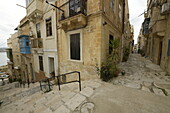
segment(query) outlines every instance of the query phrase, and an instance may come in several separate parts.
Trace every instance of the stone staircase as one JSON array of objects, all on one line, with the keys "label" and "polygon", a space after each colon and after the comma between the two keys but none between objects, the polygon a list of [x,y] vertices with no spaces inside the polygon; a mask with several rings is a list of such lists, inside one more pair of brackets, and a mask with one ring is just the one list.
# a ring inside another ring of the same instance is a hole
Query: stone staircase
[{"label": "stone staircase", "polygon": [[[17,98],[15,101],[11,100],[12,101],[8,104],[0,107],[0,113],[24,113],[73,113],[71,112],[78,113],[81,109],[81,105],[85,105],[83,104],[86,103],[88,99],[88,97],[92,96],[96,88],[99,88],[101,85],[101,81],[99,80],[95,80],[91,81],[86,81],[82,82],[82,91],[80,92],[79,90],[78,83],[74,83],[63,85],[61,87],[61,91],[59,91],[58,86],[53,86],[53,90],[47,93],[44,93],[41,91],[36,90],[36,93],[30,93],[27,91],[22,94],[22,92],[20,95],[28,94],[21,98]],[[89,105],[85,107],[87,107],[91,108],[91,111],[94,107],[95,106],[91,103],[89,104],[88,102]],[[82,108],[85,109],[86,112],[87,108]],[[35,88],[30,89],[31,90]]]},{"label": "stone staircase", "polygon": [[1,86],[0,95],[1,106],[5,106],[9,104],[18,100],[18,99],[22,99],[23,98],[34,94],[35,93],[40,91],[40,88],[38,83],[33,84],[32,83],[28,89],[28,87],[22,88],[19,87],[19,84],[17,84],[17,88],[16,86],[15,88],[16,84],[17,83],[13,84],[6,85],[2,87]]}]

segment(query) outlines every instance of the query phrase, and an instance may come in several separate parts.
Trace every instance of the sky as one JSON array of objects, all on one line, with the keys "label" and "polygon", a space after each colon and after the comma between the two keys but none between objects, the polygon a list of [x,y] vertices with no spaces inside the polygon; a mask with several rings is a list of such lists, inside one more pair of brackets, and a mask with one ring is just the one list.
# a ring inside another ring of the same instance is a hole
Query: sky
[{"label": "sky", "polygon": [[[20,21],[26,14],[26,9],[23,8],[16,5],[17,4],[24,6],[25,6],[25,0],[4,0],[0,2],[0,16],[1,14],[0,23],[0,47],[7,47],[7,39],[11,36],[9,35],[15,33],[14,29],[18,26]],[[143,22],[144,17],[143,15],[139,17],[138,16],[143,13],[146,8],[146,6],[147,0],[128,0],[129,2],[130,21],[134,28],[134,35],[135,43],[137,43],[137,38],[141,27],[141,23]]]},{"label": "sky", "polygon": [[144,20],[144,15],[143,15],[139,17],[138,16],[144,12],[147,8],[147,0],[128,0],[129,5],[130,19],[131,26],[132,24],[134,27],[134,35],[135,43],[137,43],[137,37],[138,37],[141,26]]},{"label": "sky", "polygon": [[20,21],[26,14],[26,9],[23,8],[16,5],[17,4],[19,4],[25,6],[25,0],[1,0],[0,5],[0,16],[1,14],[0,23],[0,47],[7,47],[7,39],[11,36],[9,35],[15,33],[14,29],[18,26]]}]

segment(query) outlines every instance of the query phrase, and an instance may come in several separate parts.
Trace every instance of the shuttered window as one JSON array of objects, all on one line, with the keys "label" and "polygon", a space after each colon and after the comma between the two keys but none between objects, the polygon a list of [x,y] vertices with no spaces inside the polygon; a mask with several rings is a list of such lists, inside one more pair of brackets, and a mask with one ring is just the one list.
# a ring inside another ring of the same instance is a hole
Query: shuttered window
[{"label": "shuttered window", "polygon": [[70,59],[75,60],[80,60],[80,56],[81,58],[80,53],[80,33],[76,33],[78,34],[71,34],[70,37]]},{"label": "shuttered window", "polygon": [[170,56],[170,39],[168,42],[168,51],[167,55]]},{"label": "shuttered window", "polygon": [[52,36],[52,23],[51,18],[47,19],[46,20],[46,31],[47,37],[50,36]]}]

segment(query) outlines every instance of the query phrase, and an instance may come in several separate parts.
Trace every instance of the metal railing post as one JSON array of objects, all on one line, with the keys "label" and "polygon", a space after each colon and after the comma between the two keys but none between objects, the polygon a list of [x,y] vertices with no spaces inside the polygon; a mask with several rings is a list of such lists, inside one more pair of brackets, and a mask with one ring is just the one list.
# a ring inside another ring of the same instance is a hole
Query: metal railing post
[{"label": "metal railing post", "polygon": [[49,88],[49,92],[51,90],[50,86],[50,82],[49,79],[47,79]]},{"label": "metal railing post", "polygon": [[80,72],[78,72],[79,80],[79,89],[81,92],[81,81]]},{"label": "metal railing post", "polygon": [[39,81],[40,85],[40,88],[42,92],[42,88],[41,81]]},{"label": "metal railing post", "polygon": [[58,83],[59,91],[60,89],[60,83],[59,76],[57,76]]}]

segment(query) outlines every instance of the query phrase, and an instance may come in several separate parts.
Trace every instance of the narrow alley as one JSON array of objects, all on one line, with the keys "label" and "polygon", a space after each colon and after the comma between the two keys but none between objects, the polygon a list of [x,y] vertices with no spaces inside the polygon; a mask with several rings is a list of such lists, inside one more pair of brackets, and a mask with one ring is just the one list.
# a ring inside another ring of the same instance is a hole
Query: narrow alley
[{"label": "narrow alley", "polygon": [[147,91],[154,93],[158,95],[165,95],[163,96],[170,94],[170,75],[166,74],[158,65],[152,63],[149,59],[142,57],[138,54],[131,54],[127,62],[121,62],[119,66],[121,70],[124,70],[122,71],[126,73],[125,74],[116,78],[112,79],[110,82],[116,85],[121,85],[132,88],[139,89]]}]

